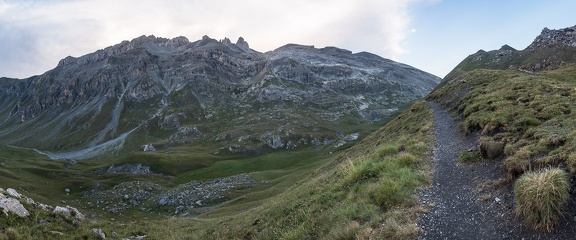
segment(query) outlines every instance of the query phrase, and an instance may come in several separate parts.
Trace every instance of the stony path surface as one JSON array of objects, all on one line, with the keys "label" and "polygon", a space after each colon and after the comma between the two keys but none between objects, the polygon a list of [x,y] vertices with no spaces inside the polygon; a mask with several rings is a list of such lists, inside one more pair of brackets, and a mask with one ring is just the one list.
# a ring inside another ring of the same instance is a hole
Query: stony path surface
[{"label": "stony path surface", "polygon": [[476,181],[468,168],[461,166],[458,162],[460,152],[474,147],[474,142],[469,139],[463,139],[457,131],[456,124],[449,113],[435,103],[430,103],[434,114],[436,144],[433,151],[433,156],[435,175],[432,185],[428,192],[424,194],[424,201],[431,202],[435,205],[429,213],[422,216],[421,225],[425,231],[422,237],[424,239],[502,239],[506,238],[506,234],[499,231],[498,221],[492,218],[500,214],[480,205],[476,191]]},{"label": "stony path surface", "polygon": [[461,152],[477,147],[478,136],[463,137],[457,130],[457,124],[450,113],[434,102],[429,102],[434,114],[435,136],[436,143],[433,152],[434,179],[431,187],[423,192],[421,204],[429,204],[433,206],[428,213],[423,214],[418,224],[425,230],[419,239],[576,239],[576,218],[574,201],[570,204],[568,213],[553,233],[545,233],[535,232],[522,226],[513,214],[513,200],[511,184],[499,187],[478,187],[487,181],[505,177],[504,176],[501,160],[491,161],[487,160],[473,164],[460,164],[458,160]]}]

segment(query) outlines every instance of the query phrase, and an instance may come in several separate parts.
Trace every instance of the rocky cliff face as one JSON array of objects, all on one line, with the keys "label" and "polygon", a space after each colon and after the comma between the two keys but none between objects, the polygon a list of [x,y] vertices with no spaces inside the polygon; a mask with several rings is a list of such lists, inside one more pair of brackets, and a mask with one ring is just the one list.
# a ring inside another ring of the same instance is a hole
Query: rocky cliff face
[{"label": "rocky cliff face", "polygon": [[501,49],[488,52],[481,50],[476,53],[469,56],[464,60],[450,73],[445,78],[452,79],[464,72],[479,68],[488,69],[510,69],[528,72],[536,72],[555,69],[559,67],[563,64],[576,62],[576,26],[555,30],[544,28],[539,36],[524,50],[516,50],[505,44]]},{"label": "rocky cliff face", "polygon": [[539,49],[547,47],[553,47],[559,45],[564,45],[570,47],[576,47],[576,26],[566,28],[557,30],[551,30],[547,28],[544,28],[539,36],[533,41],[531,45],[526,48],[528,49]]},{"label": "rocky cliff face", "polygon": [[369,53],[355,53],[333,47],[318,49],[313,47],[290,44],[264,54],[250,49],[248,44],[242,37],[234,44],[229,39],[217,40],[205,36],[200,40],[191,42],[183,36],[171,39],[143,36],[79,57],[67,57],[61,60],[56,68],[41,75],[21,80],[0,78],[0,141],[13,146],[33,148],[53,158],[86,159],[112,151],[147,151],[202,141],[218,141],[222,150],[248,152],[270,148],[275,149],[328,144],[341,140],[354,133],[349,126],[360,125],[381,119],[403,104],[426,95],[439,82],[439,78],[406,65],[394,62]]}]

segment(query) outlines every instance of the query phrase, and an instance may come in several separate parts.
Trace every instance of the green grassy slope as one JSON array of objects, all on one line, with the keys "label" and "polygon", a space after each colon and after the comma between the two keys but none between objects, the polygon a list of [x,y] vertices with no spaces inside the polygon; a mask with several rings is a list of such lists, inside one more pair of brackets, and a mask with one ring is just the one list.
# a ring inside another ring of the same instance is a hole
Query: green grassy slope
[{"label": "green grassy slope", "polygon": [[[91,238],[90,232],[91,228],[102,228],[109,237],[114,232],[122,237],[147,235],[151,239],[325,239],[374,238],[408,238],[418,235],[419,229],[415,223],[418,212],[416,189],[429,183],[428,155],[431,142],[432,116],[427,104],[421,101],[416,103],[384,127],[365,138],[359,143],[345,151],[330,153],[327,149],[298,154],[271,154],[246,160],[262,167],[251,175],[255,178],[267,180],[268,184],[238,194],[236,198],[217,208],[193,217],[171,218],[135,215],[131,218],[112,221],[108,218],[87,220],[79,226],[71,227],[57,221],[53,224],[35,231],[26,227],[39,219],[13,221],[11,226],[0,226],[0,237],[33,238],[49,236],[50,229],[57,229],[71,238]],[[216,177],[223,168],[217,163],[211,167],[188,173],[190,178],[201,176],[207,178]],[[288,166],[270,167],[260,163],[275,159],[296,162]],[[245,167],[245,162],[232,159],[222,165],[231,164],[241,169]],[[15,167],[5,170],[15,175],[24,174]],[[62,191],[56,187],[45,191]],[[78,178],[85,172],[78,170]],[[23,192],[27,195],[36,189]]]},{"label": "green grassy slope", "polygon": [[299,180],[295,185],[289,186],[281,185],[277,188],[289,187],[272,198],[262,201],[256,206],[250,202],[241,201],[194,218],[164,219],[135,223],[124,226],[107,226],[107,231],[128,232],[140,229],[153,238],[194,239],[208,238],[215,239],[305,239],[396,238],[406,238],[415,236],[419,231],[415,223],[418,210],[415,189],[429,182],[428,152],[432,138],[430,131],[432,126],[430,110],[425,102],[418,102],[408,110],[385,126],[342,154],[332,156],[323,166],[304,176],[300,174],[292,177]]}]

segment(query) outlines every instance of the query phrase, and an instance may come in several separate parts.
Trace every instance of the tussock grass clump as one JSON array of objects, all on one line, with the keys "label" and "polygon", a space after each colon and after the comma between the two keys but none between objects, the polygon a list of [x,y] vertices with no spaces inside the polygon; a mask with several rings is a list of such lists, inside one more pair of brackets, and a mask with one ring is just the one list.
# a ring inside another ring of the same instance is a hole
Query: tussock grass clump
[{"label": "tussock grass clump", "polygon": [[508,173],[514,175],[519,175],[525,172],[531,168],[531,163],[530,159],[532,155],[532,150],[530,146],[526,146],[521,148],[517,151],[511,156],[507,158],[504,162],[504,166]]},{"label": "tussock grass clump", "polygon": [[568,105],[564,103],[560,103],[560,104],[547,105],[547,106],[543,108],[540,112],[540,117],[544,119],[551,119],[557,116],[571,113],[570,109]]},{"label": "tussock grass clump", "polygon": [[377,153],[379,157],[382,157],[392,155],[398,153],[399,151],[400,150],[398,145],[397,144],[389,143],[384,145],[378,150],[378,152]]},{"label": "tussock grass clump", "polygon": [[530,127],[538,126],[541,125],[541,121],[539,119],[532,117],[524,117],[516,124],[518,128],[522,129],[523,130],[527,129]]},{"label": "tussock grass clump", "polygon": [[[326,236],[327,239],[358,239],[357,237],[359,234],[361,228],[360,224],[356,221],[352,221],[343,226],[334,227],[334,228],[330,230]],[[367,239],[369,238],[364,238]]]},{"label": "tussock grass clump", "polygon": [[571,174],[576,174],[576,153],[572,153],[568,155],[567,161],[568,169]]},{"label": "tussock grass clump", "polygon": [[422,159],[408,152],[401,152],[378,160],[370,159],[365,159],[355,164],[350,161],[345,169],[340,168],[345,171],[345,176],[342,181],[342,185],[346,187],[355,186],[360,189],[362,185],[368,184],[367,192],[372,202],[382,208],[386,209],[404,204],[410,204],[414,189],[421,184],[428,182],[428,177],[424,174],[415,170],[418,165],[422,163]]},{"label": "tussock grass clump", "polygon": [[460,162],[465,163],[471,163],[478,162],[482,160],[482,156],[481,156],[480,152],[476,151],[465,151],[465,150],[461,152],[459,158]]},{"label": "tussock grass clump", "polygon": [[411,167],[415,166],[420,163],[422,159],[419,158],[410,153],[406,152],[402,152],[395,157],[395,161],[402,167]]},{"label": "tussock grass clump", "polygon": [[[422,213],[418,211],[414,212],[408,212],[401,209],[393,209],[384,213],[385,220],[382,225],[382,229],[380,230],[381,236],[380,234],[381,239],[414,239],[406,236],[414,236],[422,231],[411,219],[415,217],[415,214]],[[376,239],[374,238],[363,238],[366,239]]]},{"label": "tussock grass clump", "polygon": [[564,170],[557,168],[550,168],[534,172],[528,172],[521,176],[517,181],[514,188],[515,204],[515,212],[527,225],[537,230],[542,230],[551,231],[557,222],[559,217],[563,214],[565,204],[567,203],[569,196],[569,183],[568,176]]},{"label": "tussock grass clump", "polygon": [[363,160],[356,164],[352,162],[349,163],[346,176],[343,180],[343,185],[350,185],[361,182],[365,180],[377,178],[380,173],[385,166],[385,162],[377,162],[370,159],[366,159],[368,160]]},{"label": "tussock grass clump", "polygon": [[505,145],[506,144],[500,141],[496,141],[485,139],[484,138],[480,140],[480,151],[483,156],[488,159],[494,159],[504,154]]},{"label": "tussock grass clump", "polygon": [[412,196],[415,188],[423,183],[427,182],[426,177],[422,175],[410,168],[404,167],[396,167],[387,168],[387,171],[381,175],[375,187],[369,190],[369,195],[374,203],[384,209],[389,209],[403,204],[406,205],[411,205],[413,202]]}]

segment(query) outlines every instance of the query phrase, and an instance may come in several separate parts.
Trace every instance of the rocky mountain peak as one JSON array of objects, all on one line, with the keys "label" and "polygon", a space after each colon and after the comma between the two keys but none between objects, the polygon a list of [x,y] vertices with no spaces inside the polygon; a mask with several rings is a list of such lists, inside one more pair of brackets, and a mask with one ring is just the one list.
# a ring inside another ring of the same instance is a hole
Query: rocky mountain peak
[{"label": "rocky mountain peak", "polygon": [[236,43],[236,45],[237,45],[243,48],[249,49],[249,44],[245,41],[243,37],[239,37],[239,38]]},{"label": "rocky mountain peak", "polygon": [[68,64],[75,63],[76,62],[76,58],[71,56],[69,56],[65,57],[66,58],[60,60],[57,66],[61,66],[68,65]]},{"label": "rocky mountain peak", "polygon": [[180,37],[176,37],[163,42],[159,44],[160,46],[171,47],[175,47],[185,45],[190,43],[188,39],[187,38],[183,36],[178,36]]},{"label": "rocky mountain peak", "polygon": [[229,38],[225,37],[225,38],[219,41],[222,43],[227,44],[231,44],[231,42]]},{"label": "rocky mountain peak", "polygon": [[527,49],[534,49],[547,47],[555,45],[565,45],[571,47],[576,47],[576,26],[555,30],[553,30],[546,28],[544,28],[541,33],[533,42]]},{"label": "rocky mountain peak", "polygon": [[191,43],[186,37],[182,36],[176,37],[171,39],[158,37],[151,35],[147,36],[143,35],[129,41],[125,40],[120,43],[80,57],[68,56],[61,60],[59,62],[57,66],[65,66],[73,64],[77,64],[84,65],[101,61],[113,57],[118,56],[134,49],[143,49],[153,55],[159,56],[162,55],[171,55],[178,52],[182,53],[189,51],[194,48],[207,46],[209,48],[217,47],[219,44],[223,44],[235,52],[254,53],[253,49],[250,49],[248,44],[241,36],[235,45],[227,38],[220,40],[213,39],[206,35],[204,35],[201,39]]},{"label": "rocky mountain peak", "polygon": [[502,46],[499,50],[500,51],[516,51],[516,49],[506,44]]},{"label": "rocky mountain peak", "polygon": [[[121,47],[127,45],[127,50],[134,49],[134,48],[143,47],[147,45],[156,45],[162,47],[177,47],[189,44],[190,42],[186,37],[182,36],[177,37],[170,39],[166,38],[156,37],[152,35],[147,36],[143,35],[130,41],[124,41],[120,44],[110,47],[106,48],[105,50],[110,48]],[[206,37],[208,36],[203,36]]]}]

